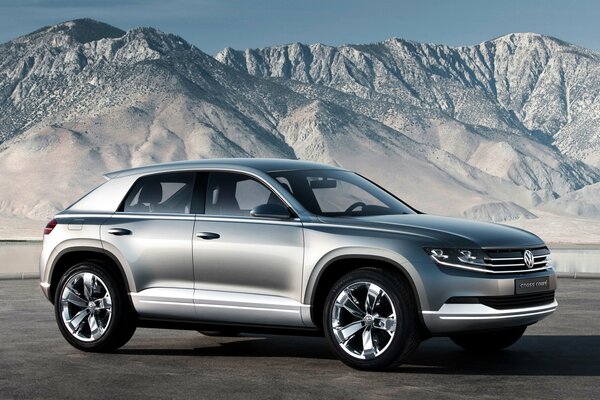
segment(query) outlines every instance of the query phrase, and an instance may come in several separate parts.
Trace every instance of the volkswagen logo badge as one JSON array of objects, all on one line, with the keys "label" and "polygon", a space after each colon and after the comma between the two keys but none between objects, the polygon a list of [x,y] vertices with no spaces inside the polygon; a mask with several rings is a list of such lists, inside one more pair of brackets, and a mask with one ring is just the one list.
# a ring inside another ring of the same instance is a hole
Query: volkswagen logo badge
[{"label": "volkswagen logo badge", "polygon": [[530,250],[526,250],[524,253],[523,258],[525,265],[528,269],[529,269],[533,268],[534,264],[534,258],[533,254]]}]

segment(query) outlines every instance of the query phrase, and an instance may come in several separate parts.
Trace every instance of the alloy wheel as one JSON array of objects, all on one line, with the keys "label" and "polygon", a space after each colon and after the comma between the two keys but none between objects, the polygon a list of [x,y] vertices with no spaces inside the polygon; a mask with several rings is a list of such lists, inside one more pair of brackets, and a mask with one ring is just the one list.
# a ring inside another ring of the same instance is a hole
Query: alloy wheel
[{"label": "alloy wheel", "polygon": [[342,349],[354,358],[366,360],[374,359],[386,351],[391,343],[397,328],[396,311],[390,297],[380,286],[371,282],[362,281],[352,283],[343,289],[336,298],[331,316],[331,324],[333,331],[333,335]]},{"label": "alloy wheel", "polygon": [[62,321],[64,325],[73,337],[84,342],[91,342],[99,340],[107,330],[112,319],[112,297],[106,285],[101,278],[94,274],[89,272],[82,272],[74,275],[68,279],[62,290],[61,297],[61,311]]}]

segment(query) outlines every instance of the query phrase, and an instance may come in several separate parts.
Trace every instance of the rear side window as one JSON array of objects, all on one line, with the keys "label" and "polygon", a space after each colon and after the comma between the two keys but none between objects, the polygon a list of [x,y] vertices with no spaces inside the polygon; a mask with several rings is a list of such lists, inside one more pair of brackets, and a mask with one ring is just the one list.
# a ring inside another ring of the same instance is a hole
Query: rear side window
[{"label": "rear side window", "polygon": [[137,181],[125,200],[122,211],[127,212],[160,213],[190,213],[195,179],[195,173],[191,172],[183,172],[181,173],[173,173],[153,175],[141,178]]}]

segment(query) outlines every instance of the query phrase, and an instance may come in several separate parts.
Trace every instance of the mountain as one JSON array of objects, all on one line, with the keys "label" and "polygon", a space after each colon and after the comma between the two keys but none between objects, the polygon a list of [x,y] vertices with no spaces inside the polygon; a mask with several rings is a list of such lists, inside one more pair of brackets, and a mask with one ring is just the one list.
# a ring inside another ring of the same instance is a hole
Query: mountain
[{"label": "mountain", "polygon": [[471,47],[453,48],[441,45],[423,44],[397,39],[370,45],[348,45],[337,48],[320,44],[311,45],[293,44],[269,48],[238,51],[227,48],[215,56],[218,60],[238,70],[273,80],[307,96],[335,102],[402,132],[416,141],[437,146],[477,169],[527,188],[534,193],[533,205],[550,200],[598,180],[597,169],[590,170],[586,165],[599,165],[600,137],[595,130],[600,124],[595,120],[600,99],[599,56],[593,52],[570,45],[553,38],[532,34],[513,34]]},{"label": "mountain", "polygon": [[600,218],[600,182],[592,185],[589,185],[579,190],[569,193],[562,197],[543,205],[545,209],[553,212],[567,215],[578,216],[584,215],[589,217]]},{"label": "mountain", "polygon": [[[0,46],[0,220],[13,219],[22,227],[26,218],[42,221],[98,184],[104,172],[155,162],[210,157],[275,157],[309,159],[346,167],[373,178],[423,211],[500,221],[535,218],[541,209],[544,215],[562,214],[557,202],[566,197],[576,204],[590,202],[600,175],[594,155],[578,148],[581,140],[597,141],[593,123],[596,83],[591,70],[598,55],[551,38],[527,34],[505,37],[470,48],[451,48],[392,39],[380,44],[339,47],[295,44],[268,49],[237,51],[228,48],[213,58],[177,36],[149,28],[137,28],[126,32],[101,22],[85,19],[49,26]],[[565,99],[565,86],[575,90],[570,72],[554,83],[550,65],[560,49],[571,48],[580,70],[589,64],[589,85],[581,85]],[[596,217],[596,208],[573,206],[569,215]],[[552,96],[562,96],[565,106],[564,121],[560,109]],[[536,66],[543,70],[536,79],[523,72]],[[543,56],[537,42],[544,43],[548,55]],[[556,113],[543,108],[544,100]],[[527,40],[531,42],[531,55],[526,50]],[[509,42],[516,46],[513,50],[505,49]]]},{"label": "mountain", "polygon": [[[256,76],[279,78],[328,87],[366,99],[383,101],[404,106],[412,105],[431,113],[437,112],[466,124],[525,135],[543,143],[555,145],[562,153],[595,166],[600,166],[600,138],[598,134],[600,98],[600,54],[550,37],[531,33],[509,34],[474,46],[453,48],[449,46],[419,43],[395,38],[377,44],[333,47],[320,44],[306,45],[298,43],[268,48],[239,51],[227,48],[215,56],[221,62]],[[375,117],[395,127],[402,128],[384,114]]]}]

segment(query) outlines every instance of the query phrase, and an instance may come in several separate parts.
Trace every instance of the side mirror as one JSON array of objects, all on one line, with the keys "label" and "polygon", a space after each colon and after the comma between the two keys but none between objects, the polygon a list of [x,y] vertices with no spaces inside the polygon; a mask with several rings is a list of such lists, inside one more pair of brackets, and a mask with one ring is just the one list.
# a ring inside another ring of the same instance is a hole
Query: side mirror
[{"label": "side mirror", "polygon": [[250,211],[251,216],[255,217],[266,218],[270,218],[287,219],[291,217],[289,210],[284,206],[280,204],[272,203],[268,203],[266,204],[259,205]]}]

